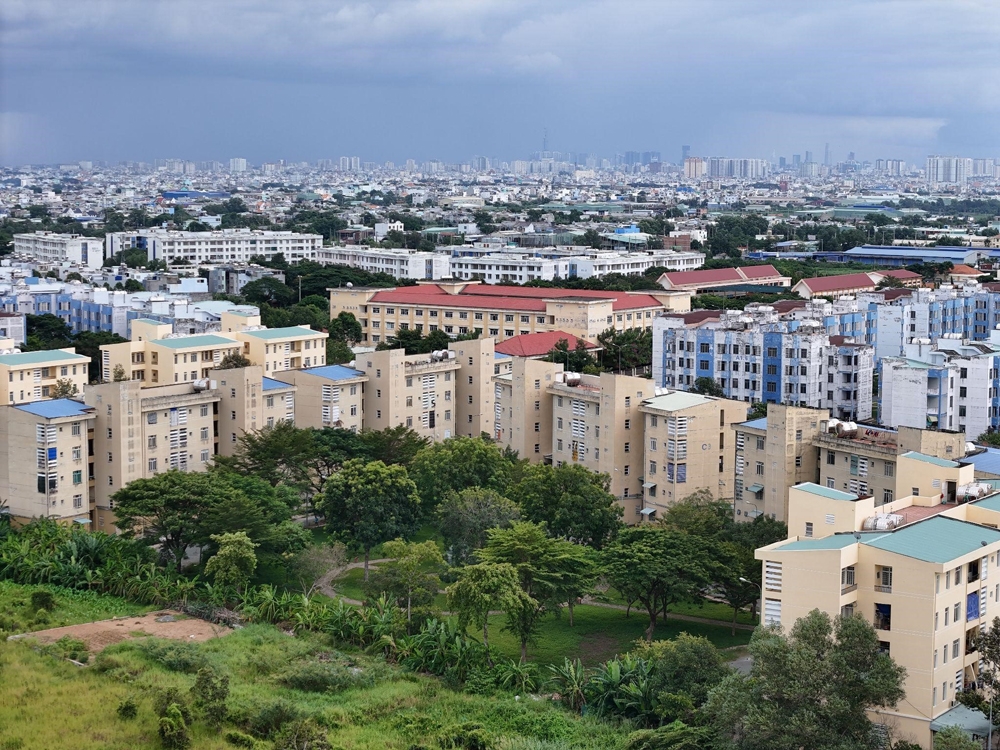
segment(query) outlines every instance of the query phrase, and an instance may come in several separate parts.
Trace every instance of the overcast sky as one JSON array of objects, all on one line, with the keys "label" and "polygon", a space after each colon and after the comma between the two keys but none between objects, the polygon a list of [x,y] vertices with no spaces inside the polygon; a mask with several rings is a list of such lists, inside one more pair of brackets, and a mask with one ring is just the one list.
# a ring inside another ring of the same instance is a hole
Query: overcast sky
[{"label": "overcast sky", "polygon": [[811,150],[819,161],[828,141],[834,161],[854,150],[860,159],[901,158],[920,162],[928,152],[1000,157],[1000,4],[995,0],[376,0],[1,0],[0,5],[0,163],[167,158],[311,161],[355,154],[366,160],[521,158],[541,148],[546,127],[549,149],[608,156],[627,150],[660,150],[667,161],[678,161],[682,144],[690,144],[693,154],[769,158]]}]

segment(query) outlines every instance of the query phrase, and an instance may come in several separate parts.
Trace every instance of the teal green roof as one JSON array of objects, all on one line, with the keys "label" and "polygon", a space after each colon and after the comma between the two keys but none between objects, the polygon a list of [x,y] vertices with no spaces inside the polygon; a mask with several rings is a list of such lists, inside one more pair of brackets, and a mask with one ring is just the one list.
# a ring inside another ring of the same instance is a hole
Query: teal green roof
[{"label": "teal green roof", "polygon": [[808,482],[794,485],[794,488],[806,492],[835,500],[848,501],[855,501],[859,498],[856,495],[831,488]]},{"label": "teal green roof", "polygon": [[158,339],[152,342],[150,342],[170,348],[186,348],[212,346],[219,347],[239,346],[239,342],[222,336],[211,334],[204,334],[202,335],[196,335],[165,339]]},{"label": "teal green roof", "polygon": [[295,336],[308,335],[318,335],[319,332],[315,331],[310,328],[304,328],[295,326],[281,328],[265,329],[246,331],[242,331],[243,334],[266,340],[285,339]]},{"label": "teal green roof", "polygon": [[164,325],[163,321],[147,318],[138,318],[134,320],[133,319],[132,323],[141,323],[157,325]]},{"label": "teal green roof", "polygon": [[902,527],[894,531],[862,540],[867,546],[927,562],[946,563],[980,549],[983,541],[989,544],[1000,542],[1000,530],[938,515],[919,522]]},{"label": "teal green roof", "polygon": [[89,361],[90,358],[83,355],[57,350],[44,350],[38,351],[25,352],[0,355],[0,364],[14,367],[35,364],[44,364],[71,359]]},{"label": "teal green roof", "polygon": [[920,453],[913,451],[902,454],[902,457],[910,458],[935,465],[941,467],[952,468],[956,468],[960,465],[956,462],[948,459],[943,459],[925,454]]},{"label": "teal green roof", "polygon": [[842,549],[849,546],[857,541],[852,533],[846,534],[837,534],[820,538],[804,538],[788,542],[777,548],[782,551],[835,550]]},{"label": "teal green roof", "polygon": [[[992,494],[982,499],[975,502],[975,506],[994,511],[1000,511],[1000,493]],[[992,480],[992,482],[985,480],[977,480],[978,482],[985,483],[993,483],[994,488],[996,488],[996,480]]]}]

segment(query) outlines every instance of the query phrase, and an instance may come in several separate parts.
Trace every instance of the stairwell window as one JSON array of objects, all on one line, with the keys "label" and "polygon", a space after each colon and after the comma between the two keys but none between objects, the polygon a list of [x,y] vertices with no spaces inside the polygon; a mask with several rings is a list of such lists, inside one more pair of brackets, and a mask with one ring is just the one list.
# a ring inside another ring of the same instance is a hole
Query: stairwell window
[{"label": "stairwell window", "polygon": [[804,535],[807,537],[813,537],[813,533],[814,531],[812,522],[805,522],[805,531]]}]

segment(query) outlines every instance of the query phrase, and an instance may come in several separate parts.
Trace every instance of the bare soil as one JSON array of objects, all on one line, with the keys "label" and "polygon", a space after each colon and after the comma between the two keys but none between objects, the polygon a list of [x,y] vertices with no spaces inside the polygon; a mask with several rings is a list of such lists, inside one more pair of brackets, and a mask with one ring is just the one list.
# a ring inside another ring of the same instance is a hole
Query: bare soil
[{"label": "bare soil", "polygon": [[[229,628],[169,610],[161,610],[137,617],[117,618],[32,632],[21,637],[34,639],[41,643],[53,643],[66,636],[85,642],[92,655],[113,644],[133,638],[153,636],[163,638],[201,642],[230,633]],[[158,622],[157,618],[171,616],[178,619],[168,622]]]}]

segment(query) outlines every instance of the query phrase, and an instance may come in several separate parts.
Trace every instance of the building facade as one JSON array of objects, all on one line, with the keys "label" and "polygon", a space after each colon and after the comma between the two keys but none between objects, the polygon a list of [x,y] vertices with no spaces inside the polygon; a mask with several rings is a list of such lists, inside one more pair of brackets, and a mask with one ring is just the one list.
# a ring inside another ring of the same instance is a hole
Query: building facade
[{"label": "building facade", "polygon": [[0,404],[21,404],[52,398],[58,393],[64,396],[82,392],[85,384],[89,381],[90,358],[76,353],[74,348],[24,352],[13,349],[0,353]]},{"label": "building facade", "polygon": [[249,263],[255,255],[270,260],[279,254],[292,263],[303,260],[316,260],[323,243],[322,235],[280,231],[249,229],[225,229],[202,232],[189,232],[152,228],[106,234],[105,247],[106,257],[111,258],[124,251],[138,249],[146,251],[148,260],[183,260],[192,265],[228,263]]},{"label": "building facade", "polygon": [[100,269],[104,261],[104,240],[73,234],[64,234],[45,231],[37,231],[32,233],[13,235],[13,251],[15,255],[29,257],[45,263],[57,264],[70,263],[92,269]]}]

